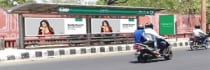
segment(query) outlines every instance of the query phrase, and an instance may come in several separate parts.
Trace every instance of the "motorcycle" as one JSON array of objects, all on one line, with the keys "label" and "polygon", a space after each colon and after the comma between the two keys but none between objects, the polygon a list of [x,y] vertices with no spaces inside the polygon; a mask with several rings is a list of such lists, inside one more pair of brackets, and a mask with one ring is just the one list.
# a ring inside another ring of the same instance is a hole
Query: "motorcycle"
[{"label": "motorcycle", "polygon": [[[173,55],[172,50],[170,46],[166,47],[162,50],[161,51],[161,52],[154,49],[155,43],[156,42],[158,41],[148,41],[145,43],[138,43],[134,44],[134,49],[136,50],[135,55],[139,63],[140,62],[148,62],[150,60],[160,58],[164,58],[166,60],[171,60]],[[158,51],[160,54],[157,54]]]},{"label": "motorcycle", "polygon": [[197,37],[196,38],[192,38],[188,39],[190,40],[190,48],[193,52],[193,50],[203,49],[201,48],[208,49],[209,43],[208,45],[208,41],[207,39],[205,44],[203,44],[201,38]]}]

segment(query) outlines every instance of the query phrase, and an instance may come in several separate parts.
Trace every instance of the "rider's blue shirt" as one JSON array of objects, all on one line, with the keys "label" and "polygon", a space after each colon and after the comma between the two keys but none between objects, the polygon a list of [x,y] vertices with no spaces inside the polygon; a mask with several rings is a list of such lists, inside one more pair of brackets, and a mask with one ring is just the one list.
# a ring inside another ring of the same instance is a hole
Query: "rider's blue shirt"
[{"label": "rider's blue shirt", "polygon": [[134,33],[134,37],[135,43],[141,43],[145,41],[145,39],[143,37],[144,29],[140,29],[142,30],[136,30]]}]

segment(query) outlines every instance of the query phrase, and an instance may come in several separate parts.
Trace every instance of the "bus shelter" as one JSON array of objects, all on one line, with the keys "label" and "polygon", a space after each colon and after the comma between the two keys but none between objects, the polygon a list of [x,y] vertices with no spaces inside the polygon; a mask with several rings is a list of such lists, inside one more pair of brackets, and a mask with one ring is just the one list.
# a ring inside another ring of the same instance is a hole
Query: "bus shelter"
[{"label": "bus shelter", "polygon": [[[19,15],[18,19],[19,17],[19,37],[17,41],[18,45],[18,48],[21,49],[25,48],[25,37],[35,34],[39,33],[37,32],[32,32],[39,30],[32,30],[34,29],[33,27],[39,28],[39,22],[37,22],[38,24],[32,23],[35,22],[36,18],[32,18],[24,16],[24,15],[28,14],[41,15],[82,15],[78,17],[73,18],[75,19],[69,18],[62,19],[62,21],[58,20],[54,21],[55,20],[51,18],[48,20],[52,20],[55,23],[63,23],[61,24],[54,24],[54,26],[52,27],[58,28],[54,31],[58,30],[57,35],[59,35],[66,34],[64,35],[73,34],[83,34],[87,35],[88,42],[90,40],[91,34],[97,33],[101,33],[98,31],[101,31],[99,27],[101,27],[99,23],[97,22],[100,22],[105,21],[99,18],[95,18],[95,17],[106,16],[115,16],[114,18],[124,16],[132,16],[125,19],[104,19],[109,21],[113,27],[112,31],[116,33],[123,32],[129,32],[129,28],[130,29],[132,29],[130,31],[135,30],[138,24],[138,21],[141,21],[137,18],[140,16],[149,15],[153,15],[157,12],[162,10],[164,9],[160,9],[148,7],[137,7],[117,6],[101,6],[95,5],[97,6],[78,5],[60,4],[48,4],[32,3],[28,3],[30,4],[25,4],[13,7],[7,11],[10,13],[18,14]],[[78,29],[76,28],[81,28],[84,27],[82,31],[82,29]],[[74,22],[76,24],[70,24]],[[109,18],[113,18],[114,17],[107,17]],[[117,25],[119,24],[117,23],[123,23],[121,24]],[[64,29],[62,30],[58,31],[60,30],[59,29]],[[56,18],[54,19],[58,19],[60,18]]]}]

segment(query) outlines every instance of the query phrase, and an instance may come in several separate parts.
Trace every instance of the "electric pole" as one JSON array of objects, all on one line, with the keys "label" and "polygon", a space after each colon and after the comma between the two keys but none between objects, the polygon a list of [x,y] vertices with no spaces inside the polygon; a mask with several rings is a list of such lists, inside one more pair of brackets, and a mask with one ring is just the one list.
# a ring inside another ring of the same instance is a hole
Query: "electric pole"
[{"label": "electric pole", "polygon": [[206,31],[206,0],[201,0],[201,23],[202,29],[205,33]]}]

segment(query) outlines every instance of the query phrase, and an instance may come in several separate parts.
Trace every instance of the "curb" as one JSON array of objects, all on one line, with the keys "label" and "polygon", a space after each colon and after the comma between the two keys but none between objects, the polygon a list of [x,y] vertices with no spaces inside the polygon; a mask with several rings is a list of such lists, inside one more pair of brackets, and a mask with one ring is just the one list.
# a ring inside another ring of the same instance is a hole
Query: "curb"
[{"label": "curb", "polygon": [[[42,49],[27,50],[17,50],[13,53],[5,54],[4,56],[0,56],[0,61],[5,61],[12,60],[23,59],[38,58],[51,57],[67,55],[71,55],[69,56],[75,55],[92,54],[98,53],[115,52],[129,51],[133,51],[134,50],[133,48],[133,44],[125,44],[121,45],[112,45],[100,46],[84,47],[76,47],[62,48],[58,48]],[[187,47],[189,46],[189,42],[187,41],[182,41],[178,42],[169,42],[173,48],[182,48]],[[5,52],[1,52],[2,54]],[[7,50],[5,53],[8,52]],[[11,51],[13,51],[12,49]]]},{"label": "curb", "polygon": [[[68,55],[77,55],[90,54],[99,53],[114,52],[128,51],[132,51],[133,50],[133,46],[132,44],[129,44],[125,45],[111,45],[101,46],[85,47],[77,47],[63,48],[59,48],[47,49],[43,49],[27,50],[22,50],[16,51],[13,53],[5,54],[5,56],[1,56],[0,59],[0,61],[14,60],[19,59],[25,59],[36,58],[51,57],[57,56]],[[3,53],[2,51],[1,53]]]}]

